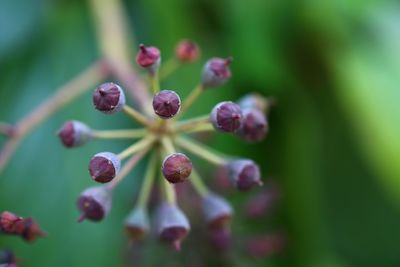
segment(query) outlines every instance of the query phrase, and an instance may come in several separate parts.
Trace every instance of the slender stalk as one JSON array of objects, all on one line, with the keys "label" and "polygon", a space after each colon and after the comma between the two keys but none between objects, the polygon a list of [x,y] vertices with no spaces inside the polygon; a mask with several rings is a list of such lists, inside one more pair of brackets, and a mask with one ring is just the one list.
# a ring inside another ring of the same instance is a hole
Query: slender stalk
[{"label": "slender stalk", "polygon": [[212,163],[216,165],[224,165],[227,163],[227,159],[216,152],[215,153],[212,149],[200,144],[193,140],[189,140],[185,138],[181,137],[177,137],[175,140],[176,144],[186,150]]},{"label": "slender stalk", "polygon": [[62,86],[49,98],[20,120],[15,126],[13,135],[4,146],[0,153],[0,173],[2,172],[11,156],[12,156],[19,144],[24,138],[28,134],[35,128],[50,116],[63,107],[95,85],[99,83],[108,76],[109,72],[102,61],[99,61],[91,66],[69,82]]},{"label": "slender stalk", "polygon": [[180,113],[177,115],[181,116],[190,108],[195,101],[201,94],[203,91],[203,87],[199,84],[194,88],[184,101],[181,108]]},{"label": "slender stalk", "polygon": [[144,138],[130,146],[117,155],[122,160],[128,157],[133,154],[142,150],[145,150],[153,144],[155,140],[155,138],[152,134],[151,136],[147,137]]},{"label": "slender stalk", "polygon": [[127,175],[127,174],[131,172],[131,171],[138,163],[144,156],[148,151],[148,149],[144,149],[146,150],[141,151],[130,158],[124,165],[118,174],[111,182],[106,185],[107,187],[107,189],[111,190],[115,188]]},{"label": "slender stalk", "polygon": [[131,64],[132,56],[130,48],[134,42],[132,36],[133,30],[128,28],[127,17],[121,0],[90,0],[90,6],[94,16],[94,25],[95,25],[102,55],[106,60],[113,75],[124,84],[140,109],[151,114],[151,110],[147,108],[151,100],[150,96],[145,84]]},{"label": "slender stalk", "polygon": [[161,184],[164,194],[165,199],[168,203],[173,204],[177,203],[176,202],[176,194],[175,190],[174,185],[169,183],[163,176],[161,173],[160,179]]},{"label": "slender stalk", "polygon": [[188,131],[200,126],[209,124],[210,122],[209,115],[205,115],[199,117],[183,121],[179,122],[176,127],[175,131],[178,133]]},{"label": "slender stalk", "polygon": [[210,123],[206,124],[204,124],[196,126],[191,129],[184,130],[180,130],[179,133],[192,133],[209,132],[215,132],[215,130],[212,124]]},{"label": "slender stalk", "polygon": [[172,154],[175,153],[176,150],[175,149],[173,143],[171,139],[167,137],[164,137],[162,140],[162,144],[164,148],[166,153],[168,154]]},{"label": "slender stalk", "polygon": [[199,195],[203,197],[209,194],[209,190],[201,178],[197,171],[193,168],[189,179],[192,184],[193,188],[199,193]]},{"label": "slender stalk", "polygon": [[127,105],[124,105],[123,110],[125,113],[138,122],[143,125],[150,128],[151,124],[150,118],[148,118],[136,110],[131,107]]},{"label": "slender stalk", "polygon": [[123,129],[121,130],[93,130],[91,135],[95,138],[102,139],[132,139],[144,137],[146,135],[147,131],[146,129]]},{"label": "slender stalk", "polygon": [[153,95],[156,95],[160,90],[159,73],[158,69],[153,75],[150,75],[151,87]]},{"label": "slender stalk", "polygon": [[156,174],[158,157],[158,153],[154,152],[153,152],[149,161],[148,164],[143,180],[142,184],[138,198],[137,206],[140,207],[146,207],[154,180]]},{"label": "slender stalk", "polygon": [[177,70],[180,65],[180,62],[174,57],[172,57],[163,64],[160,71],[160,79],[164,79],[168,77],[170,75]]}]

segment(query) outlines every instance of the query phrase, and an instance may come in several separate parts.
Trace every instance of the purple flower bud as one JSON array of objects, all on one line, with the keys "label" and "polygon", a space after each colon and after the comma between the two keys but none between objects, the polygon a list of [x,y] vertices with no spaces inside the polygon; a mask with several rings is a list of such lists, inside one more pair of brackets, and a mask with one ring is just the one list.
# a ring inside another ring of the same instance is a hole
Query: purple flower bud
[{"label": "purple flower bud", "polygon": [[238,105],[242,108],[242,110],[249,108],[254,108],[259,110],[264,113],[266,112],[269,107],[270,103],[269,104],[270,100],[269,100],[265,97],[259,94],[255,93],[251,93],[244,96],[237,101]]},{"label": "purple flower bud", "polygon": [[223,198],[213,193],[209,193],[209,194],[205,196],[202,200],[202,207],[204,216],[206,221],[210,228],[220,228],[224,227],[229,224],[232,214],[232,209],[229,203]]},{"label": "purple flower bud", "polygon": [[268,124],[265,115],[261,111],[254,108],[249,108],[244,110],[243,111],[243,116],[242,125],[236,133],[239,137],[246,141],[251,142],[257,142],[262,141],[265,137],[267,133],[268,129]]},{"label": "purple flower bud", "polygon": [[190,176],[192,169],[192,163],[190,159],[185,155],[181,153],[174,153],[169,155],[164,159],[164,160],[162,164],[162,172],[165,178],[171,183],[178,183],[183,182]]},{"label": "purple flower bud", "polygon": [[235,132],[241,126],[242,116],[242,112],[239,106],[234,103],[229,101],[225,101],[218,104],[214,107],[212,111],[210,116],[210,120],[216,130],[227,132]]},{"label": "purple flower bud", "polygon": [[149,220],[147,212],[144,208],[138,207],[140,208],[134,208],[128,216],[126,220],[125,221],[125,227],[127,232],[132,239],[137,240],[142,239],[149,230]]},{"label": "purple flower bud", "polygon": [[121,111],[125,104],[125,95],[121,87],[113,83],[105,83],[97,87],[93,94],[92,100],[94,105],[96,109],[106,114],[110,114]]},{"label": "purple flower bud", "polygon": [[156,114],[162,118],[167,119],[174,117],[179,111],[181,106],[181,101],[179,96],[176,92],[169,90],[163,90],[154,96],[153,101],[153,108]]},{"label": "purple flower bud", "polygon": [[101,183],[105,183],[109,182],[117,175],[119,171],[121,166],[121,162],[117,155],[113,153],[109,152],[102,152],[97,154],[90,160],[89,167],[89,172],[93,180]]},{"label": "purple flower bud", "polygon": [[221,58],[211,58],[211,59],[207,61],[203,68],[202,79],[201,83],[202,83],[203,88],[208,88],[217,87],[223,85],[231,76],[231,72],[229,68],[230,63],[232,62],[232,58],[223,59]]},{"label": "purple flower bud", "polygon": [[81,122],[73,120],[65,122],[61,129],[58,131],[58,135],[61,141],[64,145],[64,146],[68,148],[77,147],[85,144],[92,139],[92,132],[90,128],[85,124]]},{"label": "purple flower bud", "polygon": [[269,214],[275,206],[279,197],[279,190],[277,185],[269,183],[263,191],[253,196],[247,201],[243,207],[243,212],[248,218],[253,219],[259,218]]},{"label": "purple flower bud", "polygon": [[92,221],[101,221],[109,212],[111,208],[111,204],[112,200],[111,193],[106,187],[100,186],[95,187],[91,187],[82,192],[77,201],[77,206],[81,213],[80,217],[78,221],[80,222],[84,220],[84,219],[88,219]]},{"label": "purple flower bud", "polygon": [[215,228],[209,229],[208,234],[208,239],[211,245],[217,249],[220,250],[227,250],[231,244],[232,240],[231,231],[229,227],[223,227],[221,228]]},{"label": "purple flower bud", "polygon": [[181,62],[185,62],[190,63],[195,61],[199,58],[200,54],[200,51],[198,46],[195,42],[188,40],[183,40],[178,43],[178,44],[176,48],[176,56]]},{"label": "purple flower bud", "polygon": [[190,226],[188,220],[185,215],[176,205],[164,202],[160,204],[160,205],[156,211],[155,222],[155,227],[156,233],[160,238],[163,241],[173,244],[176,250],[180,250],[180,244],[187,235],[190,229]]},{"label": "purple flower bud", "polygon": [[263,184],[260,177],[260,171],[258,166],[252,160],[244,159],[239,159],[231,161],[227,164],[227,168],[229,173],[229,176],[231,180],[239,190],[244,191],[248,190],[255,185],[261,185]]},{"label": "purple flower bud", "polygon": [[154,74],[158,69],[161,61],[161,57],[159,49],[155,47],[146,47],[142,44],[140,44],[139,48],[140,48],[137,54],[136,59],[137,64],[144,68],[146,68],[150,73]]},{"label": "purple flower bud", "polygon": [[12,266],[16,266],[16,258],[14,254],[11,250],[5,249],[4,250],[0,250],[0,265],[3,266],[3,264],[7,267]]}]

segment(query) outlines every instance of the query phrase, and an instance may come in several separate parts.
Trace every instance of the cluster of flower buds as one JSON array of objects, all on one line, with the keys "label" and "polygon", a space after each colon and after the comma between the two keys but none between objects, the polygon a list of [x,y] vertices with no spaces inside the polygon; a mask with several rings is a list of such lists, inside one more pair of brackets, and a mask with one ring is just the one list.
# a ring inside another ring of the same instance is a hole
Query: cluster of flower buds
[{"label": "cluster of flower buds", "polygon": [[17,261],[16,257],[12,251],[7,249],[3,249],[5,250],[0,250],[0,266],[9,267],[17,267]]},{"label": "cluster of flower buds", "polygon": [[26,218],[20,217],[8,211],[5,211],[0,214],[0,233],[10,235],[14,235],[21,236],[25,240],[29,242],[34,241],[37,237],[46,235],[46,233],[42,231],[37,223],[30,217]]},{"label": "cluster of flower buds", "polygon": [[[149,151],[151,155],[142,181],[137,204],[125,221],[126,231],[132,239],[141,239],[151,230],[155,232],[161,240],[170,243],[177,249],[188,234],[190,229],[189,221],[176,202],[175,184],[189,182],[201,197],[203,216],[211,235],[217,240],[227,240],[230,236],[230,221],[234,210],[225,199],[209,190],[197,172],[192,161],[183,151],[196,155],[226,170],[234,186],[239,190],[243,191],[262,184],[260,170],[257,164],[249,159],[229,159],[199,144],[187,135],[193,133],[215,130],[226,133],[233,133],[247,141],[260,141],[266,134],[267,124],[263,109],[258,96],[254,95],[248,96],[237,103],[226,101],[217,104],[208,115],[192,119],[179,121],[180,116],[187,111],[197,98],[209,88],[213,88],[223,85],[232,76],[229,66],[233,59],[212,58],[204,64],[200,84],[182,101],[178,93],[172,90],[160,90],[160,79],[183,63],[191,63],[198,59],[200,54],[198,46],[193,41],[183,40],[176,47],[176,58],[171,59],[174,64],[166,63],[163,70],[160,50],[156,47],[140,45],[136,58],[137,64],[148,72],[153,96],[151,103],[154,113],[141,112],[127,105],[123,88],[112,82],[102,84],[94,90],[92,98],[94,108],[107,115],[123,112],[144,127],[139,129],[107,130],[95,130],[80,121],[69,121],[64,124],[58,134],[65,147],[78,147],[92,140],[101,138],[116,139],[140,139],[119,153],[106,151],[95,154],[89,161],[89,174],[93,181],[102,184],[85,189],[78,198],[77,206],[81,214],[79,221],[86,219],[93,221],[102,221],[111,211],[112,191]],[[149,194],[156,185],[160,186],[161,197],[154,215],[154,223],[151,224],[148,209]],[[155,183],[155,176],[160,173],[161,183]]]}]

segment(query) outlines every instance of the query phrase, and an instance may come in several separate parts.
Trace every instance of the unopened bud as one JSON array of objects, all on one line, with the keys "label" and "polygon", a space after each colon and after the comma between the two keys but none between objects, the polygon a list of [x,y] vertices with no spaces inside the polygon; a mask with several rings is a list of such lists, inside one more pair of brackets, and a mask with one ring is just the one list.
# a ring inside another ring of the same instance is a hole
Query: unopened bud
[{"label": "unopened bud", "polygon": [[174,117],[179,111],[181,106],[181,101],[179,96],[176,92],[169,90],[163,90],[154,96],[152,104],[154,110],[156,114],[162,118],[167,119]]},{"label": "unopened bud", "polygon": [[220,228],[212,228],[208,230],[208,239],[211,245],[217,249],[222,251],[227,250],[230,246],[232,242],[232,239],[230,227],[224,227]]},{"label": "unopened bud", "polygon": [[232,208],[228,202],[224,198],[212,193],[208,193],[202,200],[202,204],[203,212],[205,219],[207,223],[210,228],[220,228],[224,227],[228,225],[231,219],[232,213]]},{"label": "unopened bud", "polygon": [[106,183],[111,181],[117,175],[119,171],[121,166],[121,162],[117,155],[113,153],[109,152],[102,152],[97,154],[90,160],[89,167],[89,172],[93,180],[94,180],[100,183]]},{"label": "unopened bud", "polygon": [[200,52],[198,45],[194,42],[189,40],[183,40],[178,43],[178,44],[176,48],[176,56],[181,62],[185,62],[190,63],[195,61],[199,58]]},{"label": "unopened bud", "polygon": [[265,115],[260,110],[253,108],[248,108],[243,111],[243,116],[242,125],[236,133],[239,137],[248,142],[257,142],[262,141],[265,137],[267,133],[268,129],[268,124]]},{"label": "unopened bud", "polygon": [[227,164],[227,168],[229,173],[229,176],[234,185],[240,190],[243,191],[249,190],[251,188],[255,185],[261,185],[263,184],[261,180],[259,167],[252,160],[244,159],[240,159],[236,160],[233,160]]},{"label": "unopened bud", "polygon": [[136,60],[137,64],[146,69],[152,74],[154,74],[158,69],[161,61],[161,57],[160,52],[158,48],[152,46],[150,47],[146,47],[142,44],[140,44],[138,54],[137,52]]},{"label": "unopened bud", "polygon": [[10,212],[7,211],[0,214],[0,231],[6,234],[15,235],[19,235],[24,239],[29,242],[34,241],[37,237],[46,235],[46,233],[42,231],[37,223],[30,217],[26,218],[20,217]]},{"label": "unopened bud", "polygon": [[183,182],[190,176],[192,169],[192,163],[190,159],[185,155],[181,153],[174,153],[169,155],[168,155],[164,160],[162,164],[162,172],[164,177],[171,183],[178,183]]},{"label": "unopened bud", "polygon": [[243,110],[249,108],[254,108],[259,110],[264,113],[267,112],[270,107],[271,103],[270,104],[271,100],[257,93],[251,93],[244,96],[237,101],[238,104]]},{"label": "unopened bud", "polygon": [[242,121],[242,112],[239,106],[234,103],[229,101],[225,101],[218,104],[214,107],[212,111],[210,116],[210,120],[216,130],[227,132],[234,132],[240,128]]},{"label": "unopened bud", "polygon": [[201,83],[203,88],[208,88],[217,87],[223,85],[231,76],[231,72],[229,68],[230,63],[233,62],[231,58],[224,59],[220,58],[211,58],[211,59],[207,61],[203,68],[202,79]]},{"label": "unopened bud", "polygon": [[77,201],[77,206],[81,213],[80,217],[78,221],[80,222],[84,220],[84,219],[88,219],[92,221],[100,221],[108,214],[111,209],[112,198],[111,193],[106,187],[102,186],[95,187],[91,187],[82,192]]},{"label": "unopened bud", "polygon": [[105,83],[97,87],[93,94],[92,100],[94,105],[96,109],[106,114],[110,114],[121,111],[125,104],[125,95],[121,87],[113,83]]},{"label": "unopened bud", "polygon": [[126,219],[125,222],[125,227],[127,232],[132,239],[137,240],[141,239],[148,233],[149,229],[149,220],[147,211],[144,208],[140,207],[138,208],[134,208],[130,213]]},{"label": "unopened bud", "polygon": [[92,132],[90,128],[85,124],[79,121],[73,120],[69,121],[67,121],[58,132],[58,135],[60,139],[64,146],[68,148],[77,147],[85,144],[91,140],[93,136],[92,137]]}]

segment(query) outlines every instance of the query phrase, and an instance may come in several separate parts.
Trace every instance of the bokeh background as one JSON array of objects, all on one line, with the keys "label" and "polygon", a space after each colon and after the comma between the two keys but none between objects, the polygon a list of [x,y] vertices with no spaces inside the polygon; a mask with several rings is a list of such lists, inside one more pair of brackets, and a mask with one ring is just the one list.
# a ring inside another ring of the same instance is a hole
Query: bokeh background
[{"label": "bokeh background", "polygon": [[[150,239],[127,261],[129,251],[122,225],[125,216],[132,206],[143,166],[139,167],[116,192],[112,214],[101,224],[87,223],[77,224],[76,197],[85,188],[93,184],[87,173],[87,161],[94,153],[105,150],[118,151],[128,144],[124,142],[99,141],[75,150],[65,150],[54,134],[64,121],[74,118],[84,121],[97,128],[126,128],[133,124],[121,114],[110,117],[98,113],[92,108],[90,91],[54,115],[31,134],[23,143],[0,178],[0,211],[9,210],[24,216],[33,216],[50,235],[30,245],[17,238],[0,236],[0,248],[11,248],[22,260],[23,266],[207,266],[393,267],[400,266],[400,7],[399,1],[369,0],[296,1],[282,0],[202,0],[196,1],[174,0],[125,0],[124,7],[137,41],[161,47],[164,60],[173,55],[174,46],[182,37],[197,41],[203,50],[201,60],[180,70],[163,83],[162,87],[176,90],[184,96],[197,83],[202,64],[210,56],[234,56],[233,78],[226,86],[206,93],[191,111],[191,115],[200,115],[210,110],[220,100],[235,99],[252,90],[276,98],[277,104],[269,114],[270,134],[263,143],[255,145],[240,143],[232,136],[216,135],[205,142],[223,152],[254,158],[261,166],[266,180],[273,180],[279,185],[281,197],[275,212],[269,213],[257,220],[250,220],[242,216],[241,204],[257,192],[227,194],[227,198],[234,203],[237,210],[233,226],[234,239],[232,250],[225,253],[215,250],[202,251],[207,245],[196,234],[192,234],[179,255]],[[0,120],[14,122],[54,92],[60,86],[91,64],[100,55],[88,2],[77,0],[0,0]],[[285,250],[275,255],[260,257],[249,256],[243,248],[245,237],[262,235],[276,231],[285,232],[287,240]],[[208,184],[212,184],[213,176],[207,175]],[[197,265],[196,259],[203,259],[204,265]],[[6,139],[0,136],[0,144]]]}]

